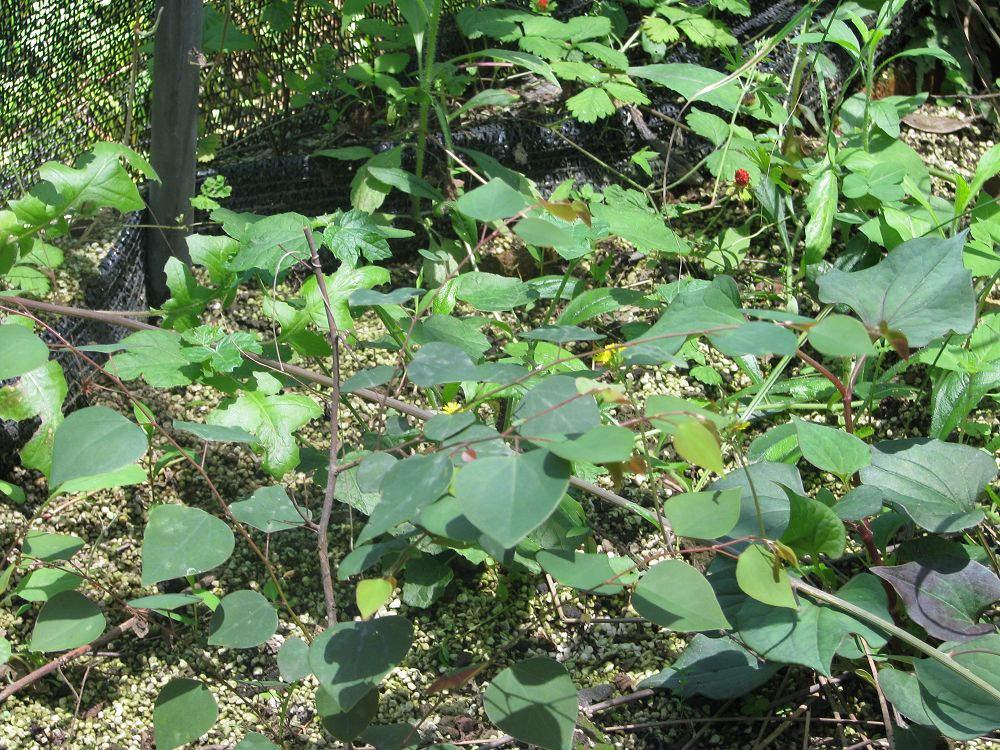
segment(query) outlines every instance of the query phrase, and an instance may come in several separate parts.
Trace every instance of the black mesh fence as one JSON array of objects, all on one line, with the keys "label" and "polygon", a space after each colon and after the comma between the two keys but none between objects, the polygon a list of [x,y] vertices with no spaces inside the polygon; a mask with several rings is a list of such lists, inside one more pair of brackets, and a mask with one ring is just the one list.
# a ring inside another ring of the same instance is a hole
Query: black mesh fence
[{"label": "black mesh fence", "polygon": [[[403,22],[389,0],[377,0],[366,7],[366,21],[344,25],[342,14],[325,3],[264,0],[233,0],[206,4],[202,55],[191,62],[202,66],[200,101],[203,147],[214,155],[200,175],[223,174],[234,190],[226,207],[263,214],[291,211],[313,215],[349,207],[353,164],[308,157],[318,136],[335,145],[363,144],[380,151],[413,136],[364,126],[364,107],[354,103],[362,124],[353,131],[336,121],[337,89],[328,83],[356,63],[372,63],[379,50],[356,40],[370,33],[391,37]],[[38,166],[52,160],[68,163],[98,140],[122,142],[144,153],[148,145],[151,56],[157,19],[154,0],[4,0],[0,18],[0,204],[21,194],[37,180]],[[464,153],[473,149],[529,176],[545,191],[568,179],[604,184],[636,171],[628,157],[647,143],[649,132],[637,127],[633,111],[623,107],[612,117],[589,126],[531,109],[454,128],[452,144]],[[95,309],[118,310],[145,308],[144,237],[139,213],[127,217],[120,236],[100,263],[98,278],[89,284],[83,304]],[[789,19],[803,6],[803,0],[752,0],[752,17],[728,19],[742,45]],[[493,45],[489,39],[471,43],[459,35],[451,16],[458,9],[481,0],[447,0],[439,50],[444,55],[459,54],[472,44]],[[78,344],[116,341],[124,332],[89,322],[65,321],[60,333]],[[683,173],[706,152],[707,144],[690,137],[672,151],[671,172]],[[667,118],[646,120],[662,134],[670,130],[662,123],[679,114],[676,98],[660,90],[652,106]],[[84,396],[87,373],[71,356],[61,356],[74,400]],[[780,76],[789,76],[796,48],[783,44],[766,68]],[[723,59],[705,60],[705,52],[681,46],[672,59],[723,67]],[[8,423],[0,432],[0,454],[31,434]],[[556,13],[563,18],[589,10],[593,0],[564,0]],[[430,137],[428,173],[445,161],[441,136]],[[633,31],[642,12],[638,6],[628,6]],[[911,0],[905,18],[911,19],[921,0]]]}]

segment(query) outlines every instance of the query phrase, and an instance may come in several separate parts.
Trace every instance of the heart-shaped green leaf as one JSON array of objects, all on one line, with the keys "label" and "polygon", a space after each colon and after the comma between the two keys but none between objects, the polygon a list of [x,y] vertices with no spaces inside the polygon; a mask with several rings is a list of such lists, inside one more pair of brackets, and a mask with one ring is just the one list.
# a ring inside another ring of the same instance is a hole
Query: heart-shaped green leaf
[{"label": "heart-shaped green leaf", "polygon": [[988,454],[970,446],[925,439],[908,439],[893,441],[884,441],[872,446],[872,464],[861,470],[862,482],[880,489],[886,501],[899,507],[922,528],[937,533],[952,533],[977,525],[984,516],[976,501],[985,487],[997,474],[996,464]]},{"label": "heart-shaped green leaf", "polygon": [[548,573],[560,583],[567,586],[595,594],[612,594],[619,593],[625,585],[630,585],[635,582],[638,576],[631,559],[626,557],[610,557],[605,554],[565,550],[542,550],[536,554],[536,561]]},{"label": "heart-shaped green leaf", "polygon": [[843,522],[831,508],[816,500],[803,496],[785,487],[790,504],[790,516],[788,525],[781,537],[780,541],[792,549],[798,556],[811,555],[816,563],[818,554],[823,554],[838,560],[843,554],[846,543],[846,534]]},{"label": "heart-shaped green leaf", "polygon": [[110,408],[95,405],[69,414],[56,431],[53,452],[50,486],[54,488],[69,480],[111,472],[131,464],[145,454],[148,446],[145,432],[137,425]]},{"label": "heart-shaped green leaf", "polygon": [[78,647],[92,641],[102,633],[106,624],[105,617],[98,606],[78,592],[70,590],[55,594],[43,606],[38,616],[32,633],[30,645],[31,650],[45,652],[60,651]]},{"label": "heart-shaped green leaf", "polygon": [[736,578],[741,590],[753,599],[773,607],[784,607],[796,610],[797,605],[785,568],[776,563],[774,553],[762,544],[750,544],[739,556],[736,569]]},{"label": "heart-shaped green leaf", "polygon": [[672,496],[664,503],[663,512],[677,535],[697,539],[716,539],[731,532],[739,519],[741,511],[741,491],[738,487],[730,489],[688,493]]},{"label": "heart-shaped green leaf", "polygon": [[728,637],[710,638],[700,633],[695,635],[681,656],[668,668],[643,680],[639,688],[668,689],[686,697],[698,694],[717,700],[736,698],[752,691],[767,681],[782,666],[774,662],[764,662]]},{"label": "heart-shaped green leaf", "polygon": [[632,605],[640,615],[661,626],[679,632],[690,632],[727,629],[731,627],[720,606],[711,586],[702,574],[691,565],[680,560],[666,560],[653,566],[642,576],[633,594]]},{"label": "heart-shaped green leaf", "polygon": [[162,688],[154,704],[153,717],[154,738],[158,750],[173,750],[197,739],[207,732],[215,723],[218,716],[218,708],[214,698],[206,686],[197,680],[185,678],[175,678]]},{"label": "heart-shaped green leaf", "polygon": [[49,351],[47,346],[30,330],[24,326],[11,324],[0,325],[0,351],[2,355],[0,359],[0,381],[18,376],[44,365],[48,360]]},{"label": "heart-shaped green leaf", "polygon": [[309,663],[321,686],[341,712],[350,710],[397,665],[403,660],[409,650],[413,636],[412,625],[404,617],[392,616],[363,622],[346,622],[337,624],[318,635],[310,647]]},{"label": "heart-shaped green leaf", "polygon": [[268,533],[301,527],[309,516],[308,510],[296,508],[282,485],[274,485],[257,489],[248,499],[232,503],[230,509],[234,517],[241,522]]},{"label": "heart-shaped green leaf", "polygon": [[548,657],[536,657],[521,662],[504,670],[492,680],[483,697],[484,706],[488,717],[499,727],[521,741],[549,750],[570,750],[579,707],[576,689],[565,667]]},{"label": "heart-shaped green leaf", "polygon": [[857,437],[843,430],[799,419],[793,418],[802,454],[807,461],[821,470],[831,472],[841,477],[846,477],[871,464],[871,455],[867,445]]},{"label": "heart-shaped green leaf", "polygon": [[969,333],[973,328],[975,320],[975,302],[970,273],[964,267],[962,257],[966,236],[964,232],[947,239],[933,237],[913,239],[899,245],[881,262],[874,267],[850,273],[832,269],[818,278],[819,296],[823,302],[848,304],[871,328],[901,332],[910,347],[917,348],[948,332]]},{"label": "heart-shaped green leaf", "polygon": [[534,450],[527,453],[504,457],[490,457],[472,461],[459,472],[454,484],[454,491],[463,513],[485,535],[507,549],[512,548],[530,532],[546,520],[557,507],[568,486],[570,466],[566,461],[545,450]]},{"label": "heart-shaped green leaf", "polygon": [[[735,615],[735,623],[741,639],[746,645],[765,658],[780,662],[800,664],[810,667],[827,676],[831,675],[831,661],[850,633],[861,634],[872,648],[877,648],[888,642],[882,632],[831,607],[815,604],[803,598],[795,609],[777,608],[752,600],[745,600]],[[891,621],[886,594],[876,578],[866,575],[859,575],[850,581],[837,592],[837,596],[870,612]]]},{"label": "heart-shaped green leaf", "polygon": [[224,563],[231,555],[235,545],[233,533],[225,522],[199,509],[176,505],[161,505],[151,508],[143,537],[142,550],[142,585],[147,586],[166,580],[188,576],[207,571]]},{"label": "heart-shaped green leaf", "polygon": [[214,612],[208,629],[208,644],[233,648],[252,648],[266,642],[277,630],[278,618],[275,609],[265,597],[256,591],[242,590],[224,596]]}]

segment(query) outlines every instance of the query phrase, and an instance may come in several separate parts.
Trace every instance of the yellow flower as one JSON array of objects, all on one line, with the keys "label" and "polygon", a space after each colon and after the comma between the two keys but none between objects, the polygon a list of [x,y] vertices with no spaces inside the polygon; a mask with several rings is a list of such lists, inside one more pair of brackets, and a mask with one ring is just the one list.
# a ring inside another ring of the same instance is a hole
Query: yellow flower
[{"label": "yellow flower", "polygon": [[602,365],[608,365],[613,362],[617,362],[620,358],[620,352],[624,350],[625,346],[621,344],[611,344],[593,356],[593,361]]},{"label": "yellow flower", "polygon": [[463,406],[457,402],[451,401],[442,406],[441,411],[445,414],[454,414],[458,412],[463,410]]}]

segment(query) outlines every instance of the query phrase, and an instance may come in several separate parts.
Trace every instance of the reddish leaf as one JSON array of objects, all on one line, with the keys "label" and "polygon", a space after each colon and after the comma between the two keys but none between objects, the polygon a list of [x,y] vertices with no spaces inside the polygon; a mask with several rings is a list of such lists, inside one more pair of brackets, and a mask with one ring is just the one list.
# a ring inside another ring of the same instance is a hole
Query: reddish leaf
[{"label": "reddish leaf", "polygon": [[458,670],[450,674],[441,676],[435,680],[427,690],[428,695],[432,695],[445,690],[452,690],[460,688],[467,684],[480,672],[488,665],[485,663],[478,663]]}]

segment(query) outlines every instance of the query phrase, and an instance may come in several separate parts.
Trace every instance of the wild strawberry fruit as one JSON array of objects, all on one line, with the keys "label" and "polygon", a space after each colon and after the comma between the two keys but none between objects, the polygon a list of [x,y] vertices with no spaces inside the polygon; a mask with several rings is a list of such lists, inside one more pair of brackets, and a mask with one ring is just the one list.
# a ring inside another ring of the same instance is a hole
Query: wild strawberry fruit
[{"label": "wild strawberry fruit", "polygon": [[740,168],[735,171],[734,180],[736,186],[740,188],[744,188],[750,183],[750,176],[747,170]]}]

